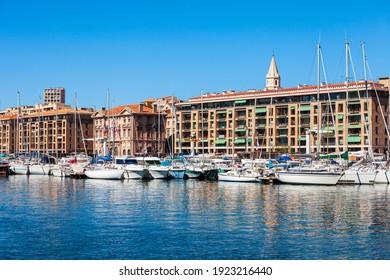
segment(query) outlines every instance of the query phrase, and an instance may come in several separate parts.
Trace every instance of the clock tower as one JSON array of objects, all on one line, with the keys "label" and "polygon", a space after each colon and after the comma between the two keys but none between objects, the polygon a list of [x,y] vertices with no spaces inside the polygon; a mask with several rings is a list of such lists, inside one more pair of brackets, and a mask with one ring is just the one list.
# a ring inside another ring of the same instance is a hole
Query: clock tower
[{"label": "clock tower", "polygon": [[272,57],[270,65],[266,78],[266,90],[272,90],[277,89],[281,87],[280,82],[280,77],[276,64],[275,59],[273,54]]}]

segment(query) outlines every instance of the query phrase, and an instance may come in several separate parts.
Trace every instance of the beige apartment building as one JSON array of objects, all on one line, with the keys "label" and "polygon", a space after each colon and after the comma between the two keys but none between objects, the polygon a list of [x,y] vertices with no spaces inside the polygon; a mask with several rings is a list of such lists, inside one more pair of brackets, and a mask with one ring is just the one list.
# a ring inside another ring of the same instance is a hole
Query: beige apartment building
[{"label": "beige apartment building", "polygon": [[243,92],[227,91],[220,93],[206,94],[192,98],[177,105],[177,116],[180,134],[180,142],[175,144],[175,153],[203,153],[232,155],[237,154],[244,157],[257,156],[267,157],[270,153],[279,152],[302,153],[325,153],[349,151],[362,151],[372,148],[374,152],[382,153],[389,149],[389,137],[388,133],[389,115],[389,97],[388,78],[381,78],[379,82],[369,81],[351,82],[340,84],[322,84],[318,86],[299,85],[293,88],[281,88],[281,81],[274,57],[272,57],[269,71],[266,77],[266,88],[262,90],[251,90]]},{"label": "beige apartment building", "polygon": [[165,154],[166,150],[165,123],[165,113],[158,111],[155,102],[141,104],[123,105],[107,110],[104,108],[95,112],[92,116],[94,127],[94,153],[97,155],[107,155],[109,151],[113,156],[127,156],[158,155]]},{"label": "beige apartment building", "polygon": [[92,143],[85,140],[93,137],[93,123],[91,117],[93,110],[80,108],[75,109],[60,103],[52,103],[50,104],[40,104],[33,106],[23,106],[19,109],[15,108],[11,108],[0,116],[0,131],[1,135],[0,140],[0,153],[11,154],[31,154],[42,153],[55,156],[60,156],[72,153],[78,153],[83,152],[92,153]]}]

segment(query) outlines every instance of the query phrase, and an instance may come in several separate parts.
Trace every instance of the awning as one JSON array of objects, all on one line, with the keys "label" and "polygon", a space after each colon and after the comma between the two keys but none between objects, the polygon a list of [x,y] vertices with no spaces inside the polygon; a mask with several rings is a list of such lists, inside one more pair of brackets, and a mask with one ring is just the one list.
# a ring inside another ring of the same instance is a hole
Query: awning
[{"label": "awning", "polygon": [[338,119],[341,120],[343,119],[343,114],[338,114]]},{"label": "awning", "polygon": [[324,129],[326,131],[334,131],[335,130],[335,126],[325,126]]},{"label": "awning", "polygon": [[236,139],[234,143],[239,144],[243,144],[247,141],[246,140],[241,138],[242,139]]},{"label": "awning", "polygon": [[236,99],[235,104],[241,104],[246,103],[246,100],[237,100]]},{"label": "awning", "polygon": [[306,137],[304,136],[302,136],[298,138],[300,139],[298,140],[302,141],[306,141]]},{"label": "awning", "polygon": [[256,108],[255,112],[258,113],[266,113],[267,109],[268,108]]},{"label": "awning", "polygon": [[348,128],[353,128],[351,129],[356,128],[361,128],[361,124],[355,124],[351,125],[348,125]]},{"label": "awning", "polygon": [[217,139],[215,142],[215,144],[220,145],[221,144],[225,144],[226,143],[226,139]]},{"label": "awning", "polygon": [[311,107],[310,105],[302,105],[299,107],[299,111],[310,111]]},{"label": "awning", "polygon": [[361,136],[348,136],[348,142],[351,143],[360,143],[361,141]]},{"label": "awning", "polygon": [[227,112],[225,111],[218,111],[215,113],[220,114],[225,114]]},{"label": "awning", "polygon": [[246,132],[246,128],[237,128],[239,129],[235,129],[235,132]]}]

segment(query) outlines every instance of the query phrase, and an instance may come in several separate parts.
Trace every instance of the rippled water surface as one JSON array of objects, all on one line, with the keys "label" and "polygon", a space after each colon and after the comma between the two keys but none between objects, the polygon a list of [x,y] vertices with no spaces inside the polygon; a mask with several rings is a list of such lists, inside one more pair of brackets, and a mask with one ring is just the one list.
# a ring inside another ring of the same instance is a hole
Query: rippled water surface
[{"label": "rippled water surface", "polygon": [[12,176],[0,179],[0,259],[153,259],[218,259],[390,259],[390,191],[388,185],[362,186],[300,186],[278,185],[271,186],[249,183],[206,182],[190,180],[119,181],[62,179],[45,176]]}]

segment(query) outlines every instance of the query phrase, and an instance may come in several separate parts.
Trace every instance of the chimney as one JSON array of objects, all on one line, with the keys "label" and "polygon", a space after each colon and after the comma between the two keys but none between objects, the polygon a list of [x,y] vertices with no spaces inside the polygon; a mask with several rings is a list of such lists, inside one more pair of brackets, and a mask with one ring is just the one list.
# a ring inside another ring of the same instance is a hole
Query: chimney
[{"label": "chimney", "polygon": [[143,104],[139,104],[139,112],[143,112]]}]

